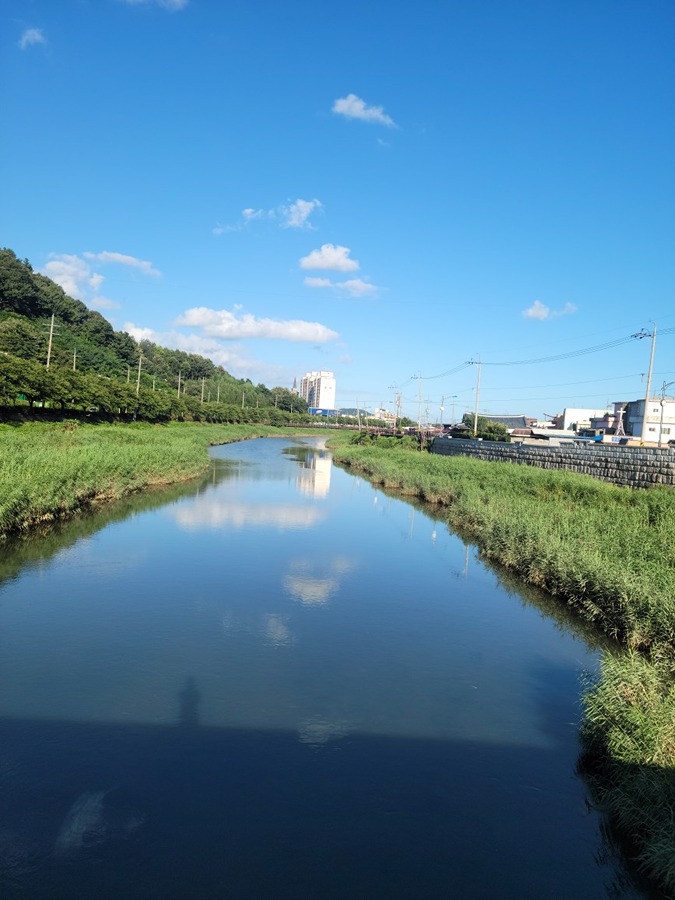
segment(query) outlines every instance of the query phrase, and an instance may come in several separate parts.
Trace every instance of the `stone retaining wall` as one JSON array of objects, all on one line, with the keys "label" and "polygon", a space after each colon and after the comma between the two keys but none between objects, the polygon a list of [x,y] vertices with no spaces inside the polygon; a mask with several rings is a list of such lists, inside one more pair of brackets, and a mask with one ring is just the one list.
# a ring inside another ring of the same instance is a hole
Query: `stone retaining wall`
[{"label": "stone retaining wall", "polygon": [[635,487],[648,487],[656,484],[675,485],[675,450],[667,448],[656,448],[617,446],[597,443],[575,444],[564,446],[534,446],[529,444],[489,442],[440,437],[433,440],[431,452],[438,454],[468,456],[492,462],[509,462],[545,468],[568,470],[588,475],[617,484]]}]

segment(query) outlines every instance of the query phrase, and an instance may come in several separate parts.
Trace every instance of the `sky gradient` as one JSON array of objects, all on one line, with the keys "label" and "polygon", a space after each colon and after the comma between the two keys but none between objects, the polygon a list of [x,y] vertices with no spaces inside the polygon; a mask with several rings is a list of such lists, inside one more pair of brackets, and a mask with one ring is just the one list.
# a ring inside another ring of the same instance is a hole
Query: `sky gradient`
[{"label": "sky gradient", "polygon": [[1,8],[3,108],[1,243],[131,335],[210,357],[237,377],[288,388],[308,370],[333,370],[339,407],[392,407],[397,393],[405,415],[447,421],[475,407],[480,367],[479,412],[551,416],[567,406],[595,408],[644,396],[651,341],[629,336],[657,328],[652,395],[675,378],[675,52],[675,5],[669,0],[502,0],[322,3],[315,0],[5,0]]}]

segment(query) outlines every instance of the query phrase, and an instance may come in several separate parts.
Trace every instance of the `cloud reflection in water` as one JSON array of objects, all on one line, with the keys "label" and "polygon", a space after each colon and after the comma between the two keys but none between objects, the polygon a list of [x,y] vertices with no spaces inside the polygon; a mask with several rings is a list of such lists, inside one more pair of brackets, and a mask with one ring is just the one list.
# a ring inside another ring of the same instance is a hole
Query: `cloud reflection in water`
[{"label": "cloud reflection in water", "polygon": [[284,585],[289,594],[295,599],[307,605],[320,605],[326,603],[340,588],[342,576],[353,570],[356,565],[344,556],[338,556],[326,563],[305,559],[296,560],[291,562],[289,572],[284,580]]},{"label": "cloud reflection in water", "polygon": [[193,505],[178,508],[175,512],[176,523],[185,531],[223,528],[242,529],[246,527],[274,527],[282,530],[311,528],[324,519],[326,514],[317,507],[308,505],[274,505],[224,502],[209,497],[199,498]]}]

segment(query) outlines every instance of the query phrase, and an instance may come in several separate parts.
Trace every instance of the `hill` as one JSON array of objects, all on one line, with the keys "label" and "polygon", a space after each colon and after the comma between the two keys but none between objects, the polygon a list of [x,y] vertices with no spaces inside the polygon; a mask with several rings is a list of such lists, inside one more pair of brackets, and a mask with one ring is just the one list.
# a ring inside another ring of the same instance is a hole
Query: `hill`
[{"label": "hill", "polygon": [[[145,340],[138,342],[125,331],[116,331],[103,315],[68,295],[51,279],[33,270],[28,260],[20,260],[10,248],[0,249],[0,352],[4,357],[0,372],[0,401],[12,404],[19,393],[31,405],[43,401],[72,406],[93,405],[107,411],[135,406],[130,397],[139,397],[147,392],[163,393],[190,405],[190,399],[203,403],[239,408],[272,408],[297,414],[308,411],[305,402],[286,388],[255,385],[248,379],[239,379],[201,355],[166,348]],[[162,417],[183,417],[185,410],[172,408],[165,401]],[[105,400],[112,387],[114,396]],[[122,384],[127,391],[118,392]]]}]

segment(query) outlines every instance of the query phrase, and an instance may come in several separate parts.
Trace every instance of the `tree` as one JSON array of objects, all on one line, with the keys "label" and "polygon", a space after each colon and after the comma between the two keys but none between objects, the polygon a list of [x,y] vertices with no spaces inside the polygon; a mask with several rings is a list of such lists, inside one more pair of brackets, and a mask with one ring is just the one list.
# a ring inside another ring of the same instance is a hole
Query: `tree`
[{"label": "tree", "polygon": [[25,317],[13,314],[8,314],[0,320],[0,350],[25,359],[44,359],[46,348],[45,336]]},{"label": "tree", "polygon": [[[501,423],[490,420],[488,417],[478,416],[476,426],[477,432],[475,436],[485,441],[489,441],[510,442],[511,440],[507,427]],[[462,420],[464,424],[473,430],[474,428],[474,415],[470,413],[465,413]]]}]

